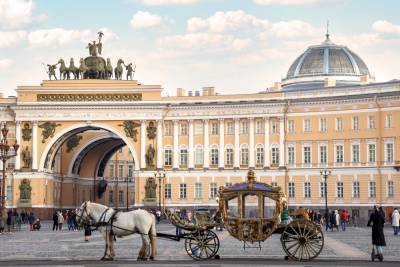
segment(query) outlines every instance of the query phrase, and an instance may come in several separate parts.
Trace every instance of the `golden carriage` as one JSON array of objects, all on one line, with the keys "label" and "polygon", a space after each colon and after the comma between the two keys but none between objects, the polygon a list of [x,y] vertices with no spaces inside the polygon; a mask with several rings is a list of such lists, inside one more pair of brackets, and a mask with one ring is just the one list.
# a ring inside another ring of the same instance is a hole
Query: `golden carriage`
[{"label": "golden carriage", "polygon": [[[304,209],[299,209],[295,213],[291,214],[294,219],[290,222],[281,222],[281,214],[286,204],[286,197],[280,187],[273,187],[265,183],[256,181],[254,172],[249,170],[246,182],[238,183],[231,186],[219,187],[218,196],[219,209],[221,213],[222,224],[226,228],[230,235],[239,240],[244,242],[244,249],[249,244],[258,243],[258,247],[261,249],[260,243],[264,241],[273,234],[281,234],[280,240],[284,251],[287,255],[286,258],[303,261],[311,260],[318,256],[323,249],[324,241],[324,237],[320,226],[309,220]],[[195,223],[189,223],[182,219],[172,210],[167,210],[166,215],[174,225],[188,231],[187,233],[175,238],[173,236],[162,234],[160,236],[179,241],[180,238],[185,239],[185,249],[189,256],[197,260],[203,260],[212,258],[216,256],[219,249],[219,241],[218,236],[211,230],[218,225],[211,220],[209,215],[206,211],[194,212]]]}]

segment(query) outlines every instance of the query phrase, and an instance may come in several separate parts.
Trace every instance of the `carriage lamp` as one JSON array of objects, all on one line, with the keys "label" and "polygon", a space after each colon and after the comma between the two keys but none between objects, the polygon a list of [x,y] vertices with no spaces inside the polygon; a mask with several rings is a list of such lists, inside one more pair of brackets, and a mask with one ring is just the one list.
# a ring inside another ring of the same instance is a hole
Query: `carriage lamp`
[{"label": "carriage lamp", "polygon": [[321,171],[320,172],[321,175],[324,179],[324,187],[325,203],[325,218],[327,218],[328,214],[329,210],[328,212],[327,195],[327,179],[328,177],[331,173],[331,171],[326,169]]},{"label": "carriage lamp", "polygon": [[[3,219],[5,215],[6,195],[5,187],[6,185],[6,166],[8,159],[9,159],[16,156],[19,148],[19,144],[17,144],[16,140],[13,145],[9,145],[8,142],[7,138],[8,132],[9,131],[7,127],[5,122],[2,123],[3,127],[1,130],[0,151],[0,159],[3,164],[2,175],[1,195],[1,201],[0,218]],[[13,150],[13,153],[9,153],[12,146]]]}]

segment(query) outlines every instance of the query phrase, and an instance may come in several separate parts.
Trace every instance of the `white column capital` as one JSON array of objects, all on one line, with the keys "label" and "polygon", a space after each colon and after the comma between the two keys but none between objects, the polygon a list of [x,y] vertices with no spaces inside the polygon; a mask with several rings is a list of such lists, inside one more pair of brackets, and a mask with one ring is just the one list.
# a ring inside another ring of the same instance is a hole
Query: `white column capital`
[{"label": "white column capital", "polygon": [[241,118],[237,117],[235,117],[234,116],[233,121],[238,122],[239,122]]},{"label": "white column capital", "polygon": [[207,118],[205,119],[203,119],[203,123],[208,124],[209,123],[209,119]]},{"label": "white column capital", "polygon": [[219,118],[218,121],[220,122],[224,122],[224,118]]},{"label": "white column capital", "polygon": [[38,121],[37,120],[33,120],[32,123],[34,125],[38,125]]}]

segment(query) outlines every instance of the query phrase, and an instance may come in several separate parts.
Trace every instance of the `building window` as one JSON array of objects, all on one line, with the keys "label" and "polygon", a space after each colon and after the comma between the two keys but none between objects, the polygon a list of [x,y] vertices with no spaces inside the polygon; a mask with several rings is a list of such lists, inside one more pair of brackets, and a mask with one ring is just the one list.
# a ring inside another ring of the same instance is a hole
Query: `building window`
[{"label": "building window", "polygon": [[211,183],[210,186],[210,198],[215,198],[217,195],[217,184],[215,183]]},{"label": "building window", "polygon": [[389,198],[393,198],[394,194],[394,185],[392,180],[388,180],[390,181],[387,181],[387,195]]},{"label": "building window", "polygon": [[375,153],[376,147],[376,145],[374,144],[368,144],[368,162],[370,163],[374,163],[376,159]]},{"label": "building window", "polygon": [[359,144],[353,144],[352,147],[352,162],[354,162],[355,163],[360,162],[360,148]]},{"label": "building window", "polygon": [[195,183],[195,199],[201,199],[202,197],[202,184],[200,183]]},{"label": "building window", "polygon": [[119,204],[123,204],[124,202],[124,196],[123,191],[119,191],[118,197],[119,199]]},{"label": "building window", "polygon": [[110,164],[109,167],[109,174],[110,178],[114,178],[115,177],[115,173],[114,164]]},{"label": "building window", "polygon": [[170,147],[166,147],[164,150],[164,165],[167,166],[171,166],[172,164],[172,151]]},{"label": "building window", "polygon": [[327,130],[327,123],[326,118],[321,118],[319,121],[319,128],[320,132],[326,132]]},{"label": "building window", "polygon": [[256,164],[260,165],[264,164],[264,149],[262,145],[257,145],[256,150]]},{"label": "building window", "polygon": [[133,165],[128,165],[128,178],[134,177],[133,176]]},{"label": "building window", "polygon": [[293,146],[289,146],[288,149],[288,164],[290,165],[294,165],[295,163],[295,147]]},{"label": "building window", "polygon": [[249,160],[249,153],[247,145],[242,145],[241,150],[241,165],[247,165]]},{"label": "building window", "polygon": [[120,178],[124,177],[124,165],[119,165],[118,168],[118,177]]},{"label": "building window", "polygon": [[228,135],[232,135],[234,131],[234,129],[233,122],[227,122],[226,125],[226,134]]},{"label": "building window", "polygon": [[343,163],[344,159],[343,152],[343,145],[336,145],[336,163]]},{"label": "building window", "polygon": [[295,131],[295,127],[294,120],[288,120],[288,132],[290,133],[294,133]]},{"label": "building window", "polygon": [[264,122],[261,120],[257,120],[256,123],[256,134],[260,134],[264,133]]},{"label": "building window", "polygon": [[186,147],[182,147],[180,150],[180,165],[186,166],[187,165],[188,157],[188,151]]},{"label": "building window", "polygon": [[320,152],[320,156],[319,161],[321,164],[326,164],[327,162],[327,146],[325,145],[321,145],[319,148]]},{"label": "building window", "polygon": [[387,114],[386,116],[385,123],[385,127],[388,128],[392,128],[392,114]]},{"label": "building window", "polygon": [[188,134],[187,131],[187,123],[181,123],[180,126],[180,132],[181,136],[186,136]]},{"label": "building window", "polygon": [[320,182],[320,196],[321,198],[325,198],[325,193],[326,183],[324,182]]},{"label": "building window", "polygon": [[214,122],[211,124],[211,135],[218,135],[219,130],[218,129],[218,125],[219,127],[218,123]]},{"label": "building window", "polygon": [[227,146],[226,149],[226,164],[229,165],[233,165],[233,156],[234,158],[233,147],[231,146]]},{"label": "building window", "polygon": [[376,182],[374,181],[370,181],[369,184],[369,198],[375,198],[376,196]]},{"label": "building window", "polygon": [[122,154],[123,152],[123,148],[122,147],[118,149],[118,153]]},{"label": "building window", "polygon": [[198,165],[203,164],[203,149],[201,145],[197,145],[195,151],[195,163]]},{"label": "building window", "polygon": [[197,122],[196,124],[195,122],[194,135],[203,135],[203,123],[199,122]]},{"label": "building window", "polygon": [[241,121],[240,128],[240,132],[243,136],[244,135],[248,134],[248,122],[246,121]]},{"label": "building window", "polygon": [[386,143],[385,146],[385,162],[388,163],[392,163],[394,158],[393,157],[393,143]]},{"label": "building window", "polygon": [[171,123],[165,123],[164,126],[164,136],[172,136],[172,127]]},{"label": "building window", "polygon": [[307,198],[311,198],[311,183],[309,182],[305,182],[304,185],[304,197]]},{"label": "building window", "polygon": [[211,147],[211,164],[213,165],[217,165],[219,160],[218,157],[219,154],[218,147],[214,145],[214,146]]},{"label": "building window", "polygon": [[371,129],[375,129],[375,117],[370,115],[369,117],[368,115],[368,128]]},{"label": "building window", "polygon": [[279,148],[277,147],[272,147],[271,150],[271,160],[272,164],[279,164]]},{"label": "building window", "polygon": [[359,130],[359,118],[357,116],[353,116],[355,117],[352,117],[352,130],[357,131]]},{"label": "building window", "polygon": [[303,131],[306,132],[311,132],[311,122],[308,118],[307,120],[304,120],[303,123]]},{"label": "building window", "polygon": [[186,190],[186,184],[180,184],[180,189],[179,193],[180,191],[179,198],[182,199],[186,199],[187,195]]},{"label": "building window", "polygon": [[304,146],[303,149],[303,163],[306,164],[310,164],[311,162],[311,147],[309,146]]},{"label": "building window", "polygon": [[288,185],[288,197],[290,198],[294,198],[295,196],[295,186],[294,182],[289,182]]},{"label": "building window", "polygon": [[[112,190],[110,190],[109,193],[109,204],[112,205],[113,205],[114,201],[114,194]],[[85,195],[84,198],[85,200]]]},{"label": "building window", "polygon": [[353,198],[359,198],[360,196],[360,185],[359,181],[354,181],[353,184]]},{"label": "building window", "polygon": [[343,198],[343,182],[337,182],[337,198]]},{"label": "building window", "polygon": [[277,182],[271,182],[271,186],[273,187],[277,187]]},{"label": "building window", "polygon": [[336,124],[335,122],[336,127],[336,131],[342,131],[343,129],[343,122],[341,117],[337,117],[336,120]]},{"label": "building window", "polygon": [[279,133],[278,122],[276,121],[272,121],[271,128],[272,128],[272,132],[273,134],[277,134]]},{"label": "building window", "polygon": [[166,183],[165,186],[165,195],[164,193],[165,199],[171,199],[171,194],[172,196],[171,191],[171,185],[170,183]]}]

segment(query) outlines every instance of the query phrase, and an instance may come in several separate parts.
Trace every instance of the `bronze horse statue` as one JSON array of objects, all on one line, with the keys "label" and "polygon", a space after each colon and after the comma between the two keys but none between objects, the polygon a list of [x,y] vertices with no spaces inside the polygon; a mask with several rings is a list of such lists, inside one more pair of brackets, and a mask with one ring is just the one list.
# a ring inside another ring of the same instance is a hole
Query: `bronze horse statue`
[{"label": "bronze horse statue", "polygon": [[70,79],[70,73],[72,73],[74,77],[74,79],[79,79],[79,70],[76,66],[75,68],[74,61],[74,60],[72,57],[70,60],[70,64],[68,68],[67,80],[68,79]]},{"label": "bronze horse statue", "polygon": [[111,79],[113,76],[113,68],[111,64],[110,58],[107,58],[106,73],[106,79]]},{"label": "bronze horse statue", "polygon": [[81,77],[83,79],[88,78],[86,77],[85,76],[86,72],[90,69],[87,67],[83,58],[81,58],[80,61],[80,65],[78,70]]},{"label": "bronze horse statue", "polygon": [[121,59],[119,59],[117,63],[117,66],[114,70],[115,78],[116,80],[120,80],[122,79],[123,69],[122,65],[124,65],[125,67],[124,61]]},{"label": "bronze horse statue", "polygon": [[68,76],[69,71],[65,64],[64,60],[62,59],[61,59],[56,63],[59,64],[60,64],[59,73],[60,71],[60,80],[62,79],[64,80],[69,77]]}]

